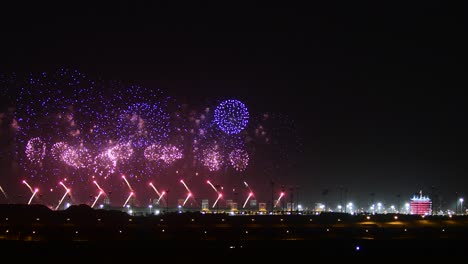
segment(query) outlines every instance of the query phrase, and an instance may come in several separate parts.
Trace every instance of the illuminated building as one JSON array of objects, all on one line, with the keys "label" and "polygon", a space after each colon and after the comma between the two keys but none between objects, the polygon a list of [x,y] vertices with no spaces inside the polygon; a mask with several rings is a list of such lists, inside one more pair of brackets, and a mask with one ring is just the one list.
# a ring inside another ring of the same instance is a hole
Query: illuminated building
[{"label": "illuminated building", "polygon": [[423,215],[427,215],[431,214],[432,202],[430,198],[429,197],[425,197],[422,195],[422,191],[420,191],[420,195],[418,196],[414,195],[410,202],[410,210],[411,214]]}]

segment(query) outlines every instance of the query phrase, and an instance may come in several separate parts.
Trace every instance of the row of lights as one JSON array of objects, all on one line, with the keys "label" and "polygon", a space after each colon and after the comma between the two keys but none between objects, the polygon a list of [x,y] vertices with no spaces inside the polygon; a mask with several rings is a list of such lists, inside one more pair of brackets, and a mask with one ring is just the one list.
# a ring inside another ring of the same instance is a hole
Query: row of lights
[{"label": "row of lights", "polygon": [[[243,231],[243,234],[249,234],[249,232],[250,231],[247,230]],[[291,231],[287,229],[285,232],[286,234],[290,234]],[[331,230],[332,229],[328,228],[324,230],[327,232],[330,232]],[[166,232],[166,229],[161,229],[161,232],[164,233]],[[74,234],[79,234],[79,231],[77,230],[75,230]],[[7,228],[7,230],[5,230],[6,235],[7,234],[10,232]],[[123,232],[122,230],[118,230],[119,234],[122,234]],[[441,228],[441,232],[445,232],[446,231],[444,227],[442,230]],[[206,234],[209,232],[206,230],[204,230],[203,233]],[[36,231],[34,230],[30,233],[35,234],[36,234]],[[402,231],[406,232],[409,230],[406,228]],[[370,231],[367,229],[365,229],[365,232],[367,233]]]},{"label": "row of lights", "polygon": [[[371,218],[368,214],[366,217],[367,220],[370,220]],[[394,216],[394,219],[397,220],[398,220],[398,216]],[[131,222],[134,220],[131,218],[127,221]],[[282,218],[280,218],[280,222],[282,222],[285,220]],[[311,218],[309,218],[309,221],[311,222],[314,220]],[[339,222],[341,222],[341,219],[339,218],[336,220]],[[71,221],[71,219],[69,218],[67,218],[66,221]],[[97,221],[101,222],[101,218],[98,218]],[[36,221],[40,221],[40,218],[36,218]],[[162,222],[165,220],[162,218],[159,220]],[[190,220],[193,222],[196,220],[193,218]],[[225,220],[225,218],[222,218],[221,221],[224,222]],[[253,218],[250,220],[253,222],[256,220]],[[420,216],[423,218],[425,218],[425,215]],[[5,218],[6,221],[10,220],[8,219],[10,218]],[[452,218],[452,215],[449,215],[449,218]]]}]

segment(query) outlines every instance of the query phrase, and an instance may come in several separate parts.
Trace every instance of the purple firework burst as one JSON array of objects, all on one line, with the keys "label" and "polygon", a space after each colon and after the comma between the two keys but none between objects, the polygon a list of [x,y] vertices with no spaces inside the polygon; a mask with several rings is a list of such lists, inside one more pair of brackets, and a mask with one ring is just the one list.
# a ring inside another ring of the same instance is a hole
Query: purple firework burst
[{"label": "purple firework burst", "polygon": [[214,115],[214,121],[218,126],[221,130],[227,134],[237,134],[241,132],[247,125],[249,120],[249,113],[247,107],[241,101],[235,100],[225,100],[218,105],[215,110]]}]

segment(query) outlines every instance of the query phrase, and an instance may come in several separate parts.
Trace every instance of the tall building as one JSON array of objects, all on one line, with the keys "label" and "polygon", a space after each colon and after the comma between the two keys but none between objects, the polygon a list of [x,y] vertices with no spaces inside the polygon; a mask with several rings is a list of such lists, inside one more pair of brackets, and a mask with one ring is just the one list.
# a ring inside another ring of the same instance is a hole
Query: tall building
[{"label": "tall building", "polygon": [[431,214],[432,208],[432,202],[430,198],[422,195],[422,191],[421,190],[419,196],[415,195],[413,197],[410,202],[410,213],[412,214],[423,215],[427,215]]}]

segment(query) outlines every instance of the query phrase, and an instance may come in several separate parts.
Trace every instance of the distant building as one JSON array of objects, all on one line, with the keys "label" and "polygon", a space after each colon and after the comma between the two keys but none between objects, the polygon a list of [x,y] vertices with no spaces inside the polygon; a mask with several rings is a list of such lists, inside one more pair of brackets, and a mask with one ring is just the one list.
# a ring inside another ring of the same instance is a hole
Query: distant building
[{"label": "distant building", "polygon": [[202,202],[202,211],[209,211],[209,200],[207,199],[203,199]]},{"label": "distant building", "polygon": [[258,203],[258,210],[261,212],[266,212],[266,203]]},{"label": "distant building", "polygon": [[427,215],[431,214],[432,206],[432,202],[430,198],[422,195],[422,191],[421,190],[419,196],[415,195],[411,198],[410,205],[410,212],[411,214],[422,215]]},{"label": "distant building", "polygon": [[177,199],[177,205],[178,207],[182,207],[184,205],[184,201],[186,200],[182,199]]},{"label": "distant building", "polygon": [[238,204],[235,202],[233,202],[229,205],[232,205],[230,207],[231,211],[237,211],[238,209]]},{"label": "distant building", "polygon": [[257,200],[253,199],[249,201],[250,205],[251,208],[255,208],[257,205]]},{"label": "distant building", "polygon": [[324,212],[326,209],[325,205],[322,203],[316,203],[315,206],[314,210],[317,212]]}]

